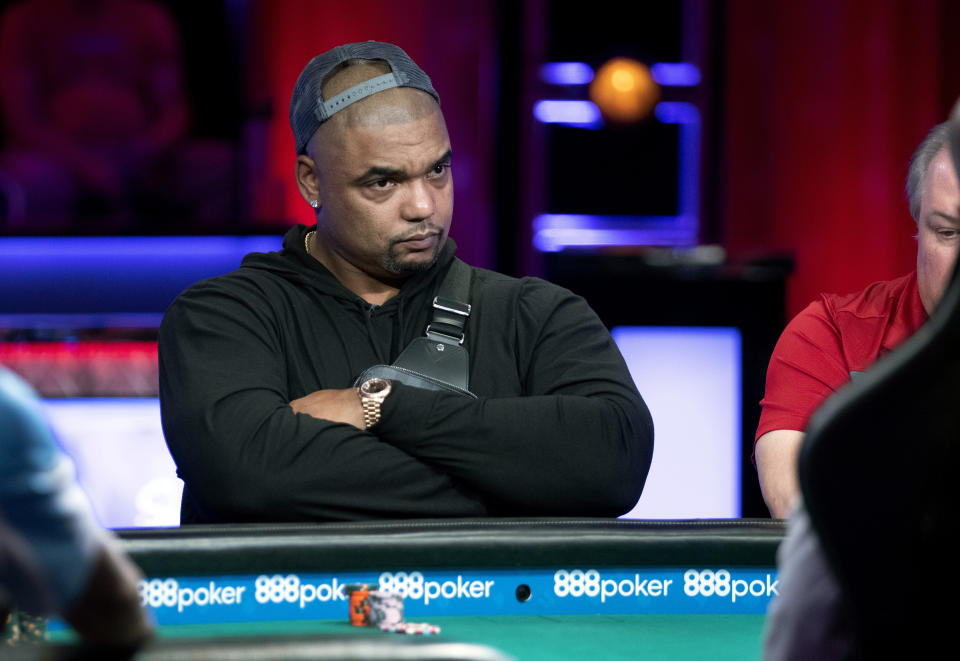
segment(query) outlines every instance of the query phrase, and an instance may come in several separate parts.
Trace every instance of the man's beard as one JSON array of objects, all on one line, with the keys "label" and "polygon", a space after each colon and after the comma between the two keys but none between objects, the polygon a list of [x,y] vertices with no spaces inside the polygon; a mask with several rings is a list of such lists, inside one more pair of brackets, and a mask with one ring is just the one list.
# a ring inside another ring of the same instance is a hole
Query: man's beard
[{"label": "man's beard", "polygon": [[424,228],[419,228],[407,236],[426,230],[439,229],[437,244],[430,259],[425,262],[419,261],[401,262],[396,250],[397,244],[401,243],[408,237],[392,240],[382,265],[387,272],[397,275],[410,275],[426,271],[433,267],[436,263],[445,240],[445,232],[438,227],[431,226]]},{"label": "man's beard", "polygon": [[397,275],[411,275],[426,271],[433,267],[437,262],[442,245],[438,242],[431,259],[426,262],[419,261],[407,262],[401,262],[392,245],[382,264],[384,268],[387,272]]}]

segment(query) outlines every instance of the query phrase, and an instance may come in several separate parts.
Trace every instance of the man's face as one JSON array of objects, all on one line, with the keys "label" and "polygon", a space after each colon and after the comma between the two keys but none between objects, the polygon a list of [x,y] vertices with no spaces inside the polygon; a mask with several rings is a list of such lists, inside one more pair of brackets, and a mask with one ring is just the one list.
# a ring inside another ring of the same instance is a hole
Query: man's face
[{"label": "man's face", "polygon": [[336,127],[341,133],[338,139],[328,141],[325,149],[317,155],[316,169],[320,203],[318,214],[318,256],[333,272],[358,271],[379,280],[395,280],[432,266],[447,237],[453,211],[453,188],[450,167],[450,143],[442,114],[438,106],[432,113],[418,118],[400,116],[402,120]]},{"label": "man's face", "polygon": [[918,239],[917,272],[919,293],[925,310],[930,314],[939,302],[946,288],[960,249],[960,187],[948,150],[943,148],[933,159],[924,180],[922,191],[920,215],[918,221]]}]

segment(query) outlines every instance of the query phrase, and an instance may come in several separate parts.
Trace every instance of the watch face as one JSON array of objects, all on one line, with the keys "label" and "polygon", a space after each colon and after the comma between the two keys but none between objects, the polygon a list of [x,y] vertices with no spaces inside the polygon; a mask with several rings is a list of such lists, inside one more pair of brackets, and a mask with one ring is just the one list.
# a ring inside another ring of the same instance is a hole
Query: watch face
[{"label": "watch face", "polygon": [[365,381],[362,385],[362,391],[368,394],[376,394],[382,392],[390,387],[390,383],[385,379],[379,378],[376,378]]}]

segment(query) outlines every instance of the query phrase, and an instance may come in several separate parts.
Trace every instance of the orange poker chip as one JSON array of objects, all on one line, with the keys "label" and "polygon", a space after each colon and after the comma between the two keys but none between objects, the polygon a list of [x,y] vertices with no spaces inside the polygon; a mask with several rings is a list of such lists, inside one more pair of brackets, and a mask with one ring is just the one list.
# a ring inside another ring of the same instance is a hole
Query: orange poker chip
[{"label": "orange poker chip", "polygon": [[370,610],[369,597],[369,592],[366,590],[355,590],[350,593],[349,608],[349,616],[350,624],[354,626],[367,626],[369,622],[369,614]]},{"label": "orange poker chip", "polygon": [[345,586],[344,591],[349,597],[349,621],[352,626],[368,626],[370,609],[369,594],[371,589],[376,589],[377,585],[363,584],[354,584]]}]

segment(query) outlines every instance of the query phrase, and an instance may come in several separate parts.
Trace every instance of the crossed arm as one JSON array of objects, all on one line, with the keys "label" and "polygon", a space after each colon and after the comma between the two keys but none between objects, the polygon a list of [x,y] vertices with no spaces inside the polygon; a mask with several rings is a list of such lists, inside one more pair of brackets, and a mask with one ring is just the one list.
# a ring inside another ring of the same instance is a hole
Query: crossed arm
[{"label": "crossed arm", "polygon": [[351,425],[359,429],[363,429],[363,422],[362,409],[356,388],[347,388],[345,389],[332,389],[318,390],[290,402],[290,406],[294,413],[303,413],[318,419]]}]

